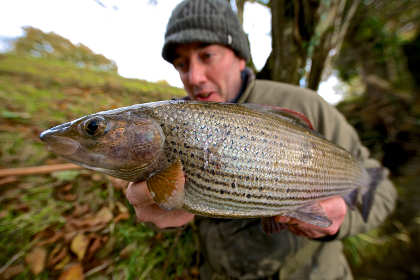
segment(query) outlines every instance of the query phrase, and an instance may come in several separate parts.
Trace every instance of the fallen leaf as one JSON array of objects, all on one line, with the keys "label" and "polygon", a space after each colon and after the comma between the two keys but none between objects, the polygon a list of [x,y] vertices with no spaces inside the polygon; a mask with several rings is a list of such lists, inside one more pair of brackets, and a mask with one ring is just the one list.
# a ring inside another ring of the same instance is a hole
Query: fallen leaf
[{"label": "fallen leaf", "polygon": [[20,212],[25,212],[25,213],[29,211],[30,209],[30,208],[27,204],[23,203],[20,203],[18,204],[13,207],[15,211]]},{"label": "fallen leaf", "polygon": [[35,234],[33,239],[36,240],[48,239],[54,236],[55,235],[55,231],[52,227],[48,227],[43,230]]},{"label": "fallen leaf", "polygon": [[57,192],[57,196],[60,200],[69,201],[73,201],[77,199],[77,195],[73,193],[72,194],[73,184],[69,183],[59,188]]},{"label": "fallen leaf", "polygon": [[88,212],[89,210],[89,206],[86,204],[76,204],[74,209],[71,215],[73,218],[79,217],[84,214]]},{"label": "fallen leaf", "polygon": [[115,217],[114,222],[115,223],[117,223],[122,220],[126,220],[130,218],[130,214],[128,213],[121,213]]},{"label": "fallen leaf", "polygon": [[62,191],[66,192],[71,191],[72,187],[73,189],[73,184],[69,183],[69,184],[64,185],[66,186],[61,187],[61,191]]},{"label": "fallen leaf", "polygon": [[100,181],[104,179],[102,175],[97,173],[93,173],[91,177],[93,181]]},{"label": "fallen leaf", "polygon": [[38,275],[40,273],[44,270],[46,257],[47,253],[45,248],[41,247],[36,247],[28,253],[25,257],[25,261],[29,267],[29,268],[34,275]]},{"label": "fallen leaf", "polygon": [[50,267],[53,267],[60,263],[68,254],[67,247],[62,245],[63,244],[57,244],[54,248],[50,253],[48,259],[47,265]]},{"label": "fallen leaf", "polygon": [[62,232],[54,232],[54,234],[48,238],[37,243],[38,246],[48,245],[54,243],[55,243],[60,239],[64,237],[64,233]]},{"label": "fallen leaf", "polygon": [[61,199],[65,201],[73,201],[77,199],[77,195],[75,194],[67,193],[69,194],[64,194],[59,197]]},{"label": "fallen leaf", "polygon": [[198,267],[197,266],[193,266],[190,270],[190,274],[195,277],[198,277],[200,273],[200,271]]},{"label": "fallen leaf", "polygon": [[1,211],[0,212],[0,219],[1,219],[7,216],[9,212],[8,210],[3,210]]},{"label": "fallen leaf", "polygon": [[69,255],[65,255],[65,256],[54,268],[54,270],[60,270],[64,268],[71,260],[71,257]]},{"label": "fallen leaf", "polygon": [[105,245],[97,252],[96,257],[97,258],[103,258],[109,256],[113,251],[115,246],[117,242],[115,237],[112,236],[107,239],[107,240],[104,238],[102,238],[102,242],[103,241]]},{"label": "fallen leaf", "polygon": [[2,273],[0,278],[3,279],[7,279],[5,280],[11,279],[15,276],[23,272],[24,272],[25,268],[23,264],[20,264],[16,265],[10,266]]},{"label": "fallen leaf", "polygon": [[116,205],[120,213],[127,213],[129,212],[127,207],[122,203],[119,200],[118,202],[117,200]]},{"label": "fallen leaf", "polygon": [[95,220],[96,224],[101,224],[99,223],[105,224],[109,222],[113,219],[113,215],[110,209],[106,207],[103,207],[97,212],[95,216]]},{"label": "fallen leaf", "polygon": [[80,280],[84,279],[83,268],[81,265],[82,264],[74,264],[62,272],[59,278],[57,279],[62,280]]},{"label": "fallen leaf", "polygon": [[3,185],[4,185],[16,182],[17,180],[18,182],[18,178],[15,176],[6,176],[8,177],[1,178],[0,181],[0,186]]},{"label": "fallen leaf", "polygon": [[82,260],[85,254],[89,243],[89,239],[82,233],[78,233],[73,239],[70,247],[72,252],[74,252],[77,256],[79,261]]},{"label": "fallen leaf", "polygon": [[131,243],[121,250],[119,255],[121,259],[125,259],[129,257],[138,247],[137,243],[133,242],[135,243]]},{"label": "fallen leaf", "polygon": [[102,239],[99,235],[93,234],[90,237],[91,241],[92,239],[93,241],[89,247],[86,255],[86,259],[91,259],[98,250],[103,246],[103,242],[100,240]]}]

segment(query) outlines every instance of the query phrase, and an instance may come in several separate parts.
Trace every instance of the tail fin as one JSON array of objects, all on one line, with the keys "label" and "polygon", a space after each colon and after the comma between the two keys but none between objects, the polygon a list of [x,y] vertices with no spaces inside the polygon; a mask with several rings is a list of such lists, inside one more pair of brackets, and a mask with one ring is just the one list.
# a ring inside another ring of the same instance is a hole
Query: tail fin
[{"label": "tail fin", "polygon": [[365,174],[364,179],[366,186],[365,188],[361,189],[360,188],[356,189],[347,195],[343,197],[349,207],[353,210],[356,206],[359,209],[365,222],[367,222],[373,204],[374,198],[374,194],[379,183],[382,179],[384,175],[384,169],[381,167],[374,168],[369,168],[365,169]]},{"label": "tail fin", "polygon": [[362,200],[361,198],[362,205],[358,206],[358,207],[362,214],[362,216],[365,222],[367,221],[373,204],[374,198],[374,194],[379,183],[382,179],[384,175],[384,169],[381,167],[378,167],[374,168],[370,168],[366,169],[366,171],[368,175],[369,181],[367,190],[363,193],[362,194]]}]

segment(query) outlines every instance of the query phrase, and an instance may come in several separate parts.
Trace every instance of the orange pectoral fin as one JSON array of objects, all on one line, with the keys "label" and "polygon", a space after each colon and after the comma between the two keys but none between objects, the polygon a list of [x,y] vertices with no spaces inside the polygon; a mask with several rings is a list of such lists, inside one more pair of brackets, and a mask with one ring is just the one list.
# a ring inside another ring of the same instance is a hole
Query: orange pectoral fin
[{"label": "orange pectoral fin", "polygon": [[161,208],[169,210],[174,209],[182,208],[184,201],[184,186],[185,180],[181,162],[178,160],[173,164],[166,169],[156,174],[147,180],[147,185],[150,192],[154,200]]}]

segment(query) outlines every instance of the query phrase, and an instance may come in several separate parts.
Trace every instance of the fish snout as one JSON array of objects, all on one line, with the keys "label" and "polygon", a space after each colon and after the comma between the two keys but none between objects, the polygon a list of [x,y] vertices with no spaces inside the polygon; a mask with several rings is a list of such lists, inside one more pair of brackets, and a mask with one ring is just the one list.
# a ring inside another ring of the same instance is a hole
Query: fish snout
[{"label": "fish snout", "polygon": [[71,123],[64,123],[51,128],[44,131],[40,134],[40,138],[42,141],[46,141],[49,136],[59,133],[64,131],[71,126]]},{"label": "fish snout", "polygon": [[70,138],[71,137],[62,136],[64,131],[71,126],[71,123],[66,123],[49,129],[44,131],[40,135],[40,139],[48,145],[49,150],[60,155],[70,155],[76,152],[80,146],[79,142]]}]

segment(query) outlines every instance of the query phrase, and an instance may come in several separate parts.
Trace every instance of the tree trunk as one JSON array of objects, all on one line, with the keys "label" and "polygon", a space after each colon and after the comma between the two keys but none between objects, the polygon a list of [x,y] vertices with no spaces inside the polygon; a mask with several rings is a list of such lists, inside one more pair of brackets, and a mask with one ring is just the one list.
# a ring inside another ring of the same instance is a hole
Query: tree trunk
[{"label": "tree trunk", "polygon": [[[325,68],[329,68],[331,62],[330,51],[336,48],[336,53],[338,53],[350,22],[352,20],[360,0],[337,0],[333,1],[311,0],[276,0],[270,2],[270,6],[272,17],[272,51],[263,68],[257,75],[257,78],[279,81],[297,85],[303,83],[309,88],[316,90],[321,82],[323,74]],[[311,65],[310,72],[306,73],[306,65]]]}]

